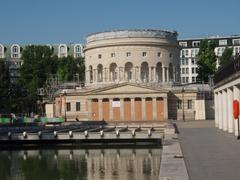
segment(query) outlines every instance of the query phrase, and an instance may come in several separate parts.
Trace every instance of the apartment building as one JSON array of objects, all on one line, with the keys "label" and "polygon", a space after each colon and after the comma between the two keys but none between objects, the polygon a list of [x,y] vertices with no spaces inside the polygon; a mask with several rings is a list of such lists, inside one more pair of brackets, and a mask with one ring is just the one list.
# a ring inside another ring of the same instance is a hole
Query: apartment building
[{"label": "apartment building", "polygon": [[219,59],[224,51],[226,47],[232,47],[233,49],[233,54],[234,56],[240,53],[240,35],[234,35],[232,36],[216,36],[204,38],[183,39],[178,40],[179,44],[181,48],[180,53],[180,58],[181,78],[181,82],[182,84],[193,83],[199,82],[197,78],[197,55],[199,51],[199,49],[200,41],[204,39],[212,40],[216,41],[217,45],[215,49],[215,53],[217,57],[217,68],[219,65]]}]

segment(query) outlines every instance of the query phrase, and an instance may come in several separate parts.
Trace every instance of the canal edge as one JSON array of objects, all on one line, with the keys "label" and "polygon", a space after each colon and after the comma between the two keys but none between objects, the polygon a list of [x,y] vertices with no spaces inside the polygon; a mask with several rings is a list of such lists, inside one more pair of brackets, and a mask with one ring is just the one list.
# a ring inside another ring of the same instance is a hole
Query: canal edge
[{"label": "canal edge", "polygon": [[178,136],[179,135],[174,132],[176,132],[173,126],[169,124],[164,131],[164,137],[163,142],[161,159],[159,176],[159,180],[189,180],[189,176],[188,175],[186,166],[180,144]]}]

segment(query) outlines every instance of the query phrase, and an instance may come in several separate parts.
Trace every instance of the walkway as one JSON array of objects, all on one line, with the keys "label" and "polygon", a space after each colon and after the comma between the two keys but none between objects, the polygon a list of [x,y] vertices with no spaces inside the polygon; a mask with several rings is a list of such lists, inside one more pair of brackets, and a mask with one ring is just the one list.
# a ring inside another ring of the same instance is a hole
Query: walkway
[{"label": "walkway", "polygon": [[194,121],[192,122],[177,122],[180,133],[179,135],[181,147],[182,149],[190,179],[191,180],[229,180],[227,179],[236,180],[240,180],[240,140],[237,140],[235,136],[222,131],[214,127],[214,121]]}]

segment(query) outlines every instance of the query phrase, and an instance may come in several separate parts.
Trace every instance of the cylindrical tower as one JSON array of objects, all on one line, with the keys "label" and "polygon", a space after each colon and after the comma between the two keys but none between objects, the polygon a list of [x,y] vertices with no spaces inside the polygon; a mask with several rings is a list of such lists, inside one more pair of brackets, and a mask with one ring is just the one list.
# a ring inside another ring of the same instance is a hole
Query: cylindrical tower
[{"label": "cylindrical tower", "polygon": [[177,32],[158,30],[140,30],[121,30],[96,33],[88,35],[86,39],[87,43],[84,49],[86,70],[86,85],[92,85],[119,82],[124,82],[126,81],[135,83],[161,83],[165,84],[171,82],[178,82],[179,78],[179,47],[177,41]]}]

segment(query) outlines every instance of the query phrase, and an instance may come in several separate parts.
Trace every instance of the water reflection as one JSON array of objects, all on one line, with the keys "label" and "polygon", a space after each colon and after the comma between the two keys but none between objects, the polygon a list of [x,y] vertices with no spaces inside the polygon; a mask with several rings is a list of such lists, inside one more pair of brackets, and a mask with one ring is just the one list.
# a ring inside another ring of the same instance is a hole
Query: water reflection
[{"label": "water reflection", "polygon": [[157,180],[158,178],[160,163],[160,157],[161,149],[99,149],[95,150],[73,149],[71,150],[39,150],[17,151],[0,151],[0,176],[2,180],[76,180],[95,180],[104,179],[109,180],[113,179],[115,180],[119,179],[124,180]]}]

